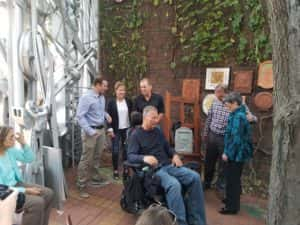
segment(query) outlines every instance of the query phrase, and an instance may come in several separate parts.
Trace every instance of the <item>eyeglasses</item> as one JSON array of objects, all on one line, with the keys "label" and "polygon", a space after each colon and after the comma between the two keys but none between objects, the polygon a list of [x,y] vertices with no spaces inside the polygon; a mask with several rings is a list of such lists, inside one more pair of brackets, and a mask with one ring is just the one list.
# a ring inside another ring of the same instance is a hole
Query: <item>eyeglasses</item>
[{"label": "eyeglasses", "polygon": [[149,209],[159,207],[162,209],[160,210],[166,210],[169,214],[171,216],[173,223],[172,221],[172,225],[177,225],[177,218],[175,213],[171,210],[165,207],[159,202],[155,203],[154,203],[149,206]]}]

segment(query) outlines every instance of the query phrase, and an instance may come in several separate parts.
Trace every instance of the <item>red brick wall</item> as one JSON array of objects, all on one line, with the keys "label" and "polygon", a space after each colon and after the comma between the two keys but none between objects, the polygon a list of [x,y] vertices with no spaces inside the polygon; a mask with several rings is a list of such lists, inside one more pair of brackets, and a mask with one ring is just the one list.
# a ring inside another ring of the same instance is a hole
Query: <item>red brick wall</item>
[{"label": "red brick wall", "polygon": [[[146,11],[149,17],[145,21],[142,34],[144,39],[147,50],[147,54],[148,70],[146,75],[152,82],[154,91],[162,95],[167,91],[171,92],[172,95],[181,95],[182,82],[182,78],[195,78],[201,80],[201,86],[200,91],[201,101],[205,96],[205,95],[213,92],[204,90],[205,78],[205,73],[206,67],[179,66],[173,71],[170,67],[170,63],[172,62],[172,54],[178,54],[178,50],[173,48],[174,42],[174,38],[171,32],[174,14],[173,9],[163,4],[158,7],[154,7],[152,3],[150,2],[144,4],[144,11]],[[260,118],[269,114],[272,112],[259,112],[253,104],[253,98],[257,92],[261,91],[256,85],[257,73],[257,69],[256,65],[239,66],[235,63],[234,58],[229,58],[217,64],[210,65],[210,67],[218,66],[227,67],[231,67],[231,75],[234,71],[250,69],[254,71],[253,89],[253,93],[247,96],[247,103],[251,111]],[[269,177],[269,169],[271,157],[261,152],[256,154],[259,156],[254,158],[254,165],[257,170],[257,176],[266,179]],[[262,142],[261,147],[266,149],[270,153],[272,134],[272,121],[270,118],[263,127],[264,135]],[[255,143],[258,139],[258,124],[253,126]],[[171,108],[173,112],[172,114],[174,121],[178,120],[177,115],[178,115],[176,106]],[[201,116],[202,124],[204,124],[206,117],[201,110]],[[114,79],[110,77],[111,83],[114,83]],[[234,85],[230,82],[230,89]]]}]

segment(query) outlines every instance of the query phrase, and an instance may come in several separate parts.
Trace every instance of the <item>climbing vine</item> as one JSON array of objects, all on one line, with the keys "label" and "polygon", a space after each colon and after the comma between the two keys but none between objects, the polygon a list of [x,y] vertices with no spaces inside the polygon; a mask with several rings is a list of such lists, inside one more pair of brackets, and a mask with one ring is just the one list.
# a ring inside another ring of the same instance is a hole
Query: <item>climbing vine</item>
[{"label": "climbing vine", "polygon": [[103,70],[113,76],[115,80],[123,80],[126,84],[129,91],[133,91],[137,81],[143,76],[147,69],[146,50],[141,34],[144,17],[143,13],[140,8],[144,1],[140,0],[133,0],[123,4],[117,4],[110,0],[100,1],[100,47],[102,54]]},{"label": "climbing vine", "polygon": [[266,59],[270,59],[272,50],[269,41],[269,34],[266,18],[266,14],[260,0],[195,0],[191,1],[183,0],[126,0],[122,3],[116,3],[111,0],[100,1],[100,43],[102,54],[102,69],[114,77],[114,79],[124,79],[129,89],[133,89],[136,84],[135,82],[146,73],[147,69],[146,45],[144,39],[143,28],[144,22],[148,19],[147,14],[143,7],[145,3],[154,5],[152,7],[165,7],[174,11],[173,25],[169,29],[174,36],[174,43],[170,43],[175,52],[170,60],[170,67],[175,70],[178,65],[186,64],[198,66],[224,62],[230,60],[235,61],[239,64],[254,64]]},{"label": "climbing vine", "polygon": [[[184,53],[180,60],[182,62],[197,65],[206,65],[222,61],[227,58],[234,58],[239,64],[246,63],[257,63],[262,60],[270,58],[271,50],[263,8],[259,0],[198,0],[192,1],[178,0],[173,3],[176,17],[174,25],[171,29],[173,33],[176,37],[181,49]],[[171,66],[174,67],[177,62],[172,62]]]}]

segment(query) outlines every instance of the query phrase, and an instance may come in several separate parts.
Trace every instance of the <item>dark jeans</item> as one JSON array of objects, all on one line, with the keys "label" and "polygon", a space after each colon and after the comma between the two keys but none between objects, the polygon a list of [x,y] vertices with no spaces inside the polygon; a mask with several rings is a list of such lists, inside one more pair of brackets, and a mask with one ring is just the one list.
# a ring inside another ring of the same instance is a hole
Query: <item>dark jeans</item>
[{"label": "dark jeans", "polygon": [[215,171],[216,164],[217,160],[219,164],[218,168],[218,172],[217,189],[219,189],[223,190],[225,185],[225,181],[224,176],[225,178],[224,169],[224,161],[222,160],[222,156],[224,149],[224,137],[223,135],[219,135],[212,132],[209,132],[207,144],[207,148],[205,160],[205,174],[204,176],[205,180],[205,184],[209,186],[211,183],[213,179]]},{"label": "dark jeans", "polygon": [[240,209],[240,204],[241,184],[241,177],[244,163],[242,162],[228,161],[225,166],[226,187],[226,208],[233,211],[239,211]]},{"label": "dark jeans", "polygon": [[125,143],[127,134],[127,129],[120,129],[115,132],[115,136],[116,137],[112,138],[112,156],[113,168],[114,170],[118,170],[119,153],[122,147],[123,151],[123,161],[126,160],[127,156],[126,150],[125,147]]}]

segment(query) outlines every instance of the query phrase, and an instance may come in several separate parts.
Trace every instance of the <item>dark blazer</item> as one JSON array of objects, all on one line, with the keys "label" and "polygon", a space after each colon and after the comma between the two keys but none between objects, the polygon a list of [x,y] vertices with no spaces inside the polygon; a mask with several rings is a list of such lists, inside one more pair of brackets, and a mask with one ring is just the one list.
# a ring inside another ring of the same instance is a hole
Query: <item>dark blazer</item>
[{"label": "dark blazer", "polygon": [[[118,129],[119,127],[119,121],[117,107],[116,98],[113,98],[108,102],[107,107],[107,113],[111,116],[112,120],[112,122],[108,127],[113,129],[115,133]],[[125,98],[128,109],[128,113],[129,119],[130,121],[130,115],[132,111],[132,102],[129,98]]]}]

